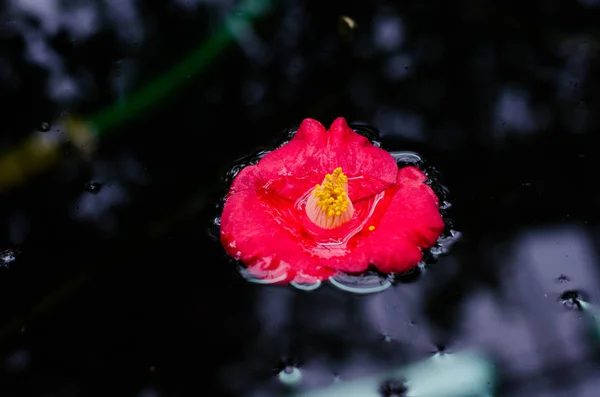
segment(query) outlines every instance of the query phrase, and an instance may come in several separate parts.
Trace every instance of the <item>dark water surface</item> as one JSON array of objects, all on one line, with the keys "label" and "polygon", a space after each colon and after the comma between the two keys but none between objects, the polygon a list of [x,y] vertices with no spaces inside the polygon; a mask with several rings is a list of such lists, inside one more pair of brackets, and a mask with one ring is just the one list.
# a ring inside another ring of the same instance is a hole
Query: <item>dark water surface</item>
[{"label": "dark water surface", "polygon": [[[257,1],[240,4],[230,1],[178,0],[157,2],[92,0],[61,1],[11,0],[0,6],[0,96],[3,100],[0,150],[0,396],[275,396],[306,392],[306,396],[352,395],[323,391],[327,386],[351,384],[354,395],[449,395],[452,383],[462,376],[485,386],[453,395],[596,397],[600,388],[600,366],[591,313],[600,303],[598,158],[593,138],[599,129],[600,81],[600,2],[594,0],[521,2],[480,1],[344,2]],[[223,178],[239,158],[285,138],[285,129],[310,116],[328,125],[338,116],[377,127],[384,148],[419,152],[441,175],[452,196],[451,218],[463,239],[420,274],[378,294],[354,295],[325,285],[314,291],[246,283],[208,231],[225,188]],[[464,361],[471,350],[486,355],[450,370],[431,366],[418,375],[406,372],[391,380],[385,373],[443,357]],[[67,116],[95,126],[98,132],[96,147],[68,133]],[[70,141],[56,150],[55,163],[40,154],[60,140]],[[415,394],[418,381],[440,386],[431,394]]]}]

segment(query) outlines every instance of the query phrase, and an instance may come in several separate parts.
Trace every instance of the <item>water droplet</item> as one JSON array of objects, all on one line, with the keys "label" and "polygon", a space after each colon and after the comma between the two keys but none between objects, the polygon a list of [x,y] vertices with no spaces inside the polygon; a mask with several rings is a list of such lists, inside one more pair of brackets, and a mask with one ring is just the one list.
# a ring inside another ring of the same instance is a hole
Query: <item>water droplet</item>
[{"label": "water droplet", "polygon": [[[214,217],[210,223],[207,231],[210,237],[216,240],[220,240],[220,231],[221,217]],[[217,209],[220,210],[222,209],[222,205],[217,205]]]},{"label": "water droplet", "polygon": [[443,211],[448,210],[452,205],[451,203],[447,201],[443,201],[440,206],[440,209]]},{"label": "water droplet", "polygon": [[102,188],[103,184],[95,181],[90,181],[84,185],[85,190],[89,192],[90,193],[95,194],[99,193]]},{"label": "water droplet", "polygon": [[17,256],[19,252],[18,250],[8,248],[10,249],[5,249],[0,251],[0,268],[4,267],[5,268],[9,267],[16,259]]},{"label": "water droplet", "polygon": [[580,301],[586,301],[580,291],[574,290],[567,290],[560,295],[559,300],[566,309],[573,310],[581,310],[581,305]]},{"label": "water droplet", "polygon": [[49,123],[45,122],[42,122],[39,127],[38,127],[40,131],[45,132],[49,131],[51,127]]},{"label": "water droplet", "polygon": [[436,256],[438,256],[442,254],[443,252],[442,247],[440,246],[433,246],[430,250],[431,255]]},{"label": "water droplet", "polygon": [[392,276],[388,275],[384,275],[374,272],[365,272],[365,273],[357,275],[345,273],[339,273],[329,279],[331,284],[340,289],[350,292],[360,294],[366,294],[380,292],[392,286]]},{"label": "water droplet", "polygon": [[408,151],[399,151],[397,152],[390,152],[390,153],[397,163],[412,165],[419,165],[423,160],[417,153]]},{"label": "water droplet", "polygon": [[298,384],[301,380],[302,376],[300,369],[294,366],[287,365],[279,372],[278,377],[282,383],[290,386]]},{"label": "water droplet", "polygon": [[382,383],[380,387],[379,392],[382,397],[402,397],[407,395],[408,390],[405,383],[405,380],[401,379],[389,379],[391,380],[386,380]]}]

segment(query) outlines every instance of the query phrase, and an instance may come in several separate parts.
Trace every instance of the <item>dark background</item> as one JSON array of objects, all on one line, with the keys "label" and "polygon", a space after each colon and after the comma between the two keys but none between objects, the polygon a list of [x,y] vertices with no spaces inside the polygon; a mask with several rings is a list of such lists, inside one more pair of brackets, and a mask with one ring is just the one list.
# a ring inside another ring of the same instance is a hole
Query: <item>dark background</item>
[{"label": "dark background", "polygon": [[[438,1],[306,2],[290,0],[274,3],[207,66],[166,99],[105,133],[91,160],[82,160],[75,150],[64,149],[60,166],[28,179],[27,184],[0,193],[0,395],[61,396],[122,395],[144,396],[231,395],[280,395],[275,375],[286,364],[306,369],[306,387],[324,385],[336,375],[349,379],[424,358],[442,347],[453,353],[474,346],[490,352],[498,366],[501,396],[595,396],[600,385],[595,345],[582,312],[565,310],[559,295],[570,289],[598,305],[598,218],[600,206],[594,138],[599,126],[600,74],[600,1]],[[385,149],[417,151],[440,172],[453,197],[451,217],[464,238],[414,283],[400,284],[380,295],[356,296],[325,286],[309,294],[283,287],[261,287],[244,281],[209,232],[225,187],[223,177],[239,158],[285,138],[283,131],[310,116],[328,125],[338,116],[378,127]],[[175,0],[171,1],[11,1],[0,8],[0,95],[3,102],[0,147],[5,154],[47,122],[53,131],[60,128],[56,121],[66,114],[84,117],[122,100],[151,82],[210,36],[227,16],[236,15],[234,1]],[[340,26],[340,16],[349,16],[358,26]],[[393,346],[381,344],[384,335],[392,336]]]}]

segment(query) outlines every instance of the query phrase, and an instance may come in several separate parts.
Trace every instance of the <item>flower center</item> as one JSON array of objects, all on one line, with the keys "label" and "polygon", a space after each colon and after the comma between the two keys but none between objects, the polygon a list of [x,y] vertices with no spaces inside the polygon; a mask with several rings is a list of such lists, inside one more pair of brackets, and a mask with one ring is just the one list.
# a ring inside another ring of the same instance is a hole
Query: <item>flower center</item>
[{"label": "flower center", "polygon": [[307,200],[306,207],[306,212],[310,220],[318,226],[327,229],[333,229],[345,223],[351,219],[354,212],[354,208],[348,196],[348,180],[341,167],[337,167],[332,174],[327,174],[321,185],[317,184]]}]

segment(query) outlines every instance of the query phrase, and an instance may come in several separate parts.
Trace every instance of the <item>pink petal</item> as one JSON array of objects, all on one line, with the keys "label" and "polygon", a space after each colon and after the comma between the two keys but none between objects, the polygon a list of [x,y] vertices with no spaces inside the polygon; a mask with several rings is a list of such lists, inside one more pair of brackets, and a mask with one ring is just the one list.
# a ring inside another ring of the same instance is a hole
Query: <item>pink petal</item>
[{"label": "pink petal", "polygon": [[342,117],[334,121],[328,132],[317,120],[305,119],[300,126],[295,136],[287,143],[262,158],[257,165],[262,179],[269,182],[269,188],[281,196],[294,201],[323,180],[324,176],[340,166],[349,179],[349,197],[354,201],[377,194],[394,183],[397,175],[397,166],[392,156],[384,150],[374,146],[364,137],[353,131]]},{"label": "pink petal", "polygon": [[318,258],[312,256],[301,248],[296,237],[276,222],[273,211],[285,211],[280,202],[278,207],[273,207],[260,196],[259,189],[263,183],[258,177],[257,166],[250,166],[243,169],[235,178],[225,203],[221,219],[221,241],[227,253],[234,258],[243,262],[254,276],[261,279],[279,283],[286,283],[291,281],[304,282],[311,282],[327,279],[336,272],[321,265]]},{"label": "pink petal", "polygon": [[406,271],[418,264],[422,258],[422,249],[429,248],[433,246],[443,231],[445,226],[439,211],[438,198],[430,187],[425,184],[426,177],[421,171],[414,167],[405,167],[398,172],[397,189],[383,217],[372,234],[373,244],[366,245],[365,249],[370,249],[369,259],[379,270],[386,273]]},{"label": "pink petal", "polygon": [[[265,156],[257,165],[244,168],[235,178],[225,203],[221,220],[221,240],[228,254],[244,263],[255,277],[277,283],[310,282],[327,279],[337,271],[362,272],[371,264],[386,272],[401,272],[414,267],[422,258],[421,249],[431,247],[443,231],[444,224],[439,211],[438,199],[430,187],[425,184],[426,176],[415,167],[406,167],[399,171],[393,157],[387,152],[374,146],[366,139],[350,129],[343,118],[337,118],[328,131],[316,120],[305,119],[291,141]],[[306,215],[295,205],[298,199],[323,180],[324,175],[333,171],[337,167],[342,167],[349,180],[349,196],[355,204],[357,217],[338,229],[326,230],[307,223]],[[369,213],[369,220],[358,233],[345,242],[342,249],[332,251],[328,243],[352,234]],[[378,200],[378,193],[384,194],[371,215],[368,210],[370,204]],[[367,230],[373,224],[375,231]]]},{"label": "pink petal", "polygon": [[328,139],[327,132],[321,123],[312,119],[305,119],[292,139],[277,149],[264,156],[257,164],[261,179],[270,182],[271,187],[280,195],[291,200],[296,200],[310,187],[322,182],[324,175],[332,170],[325,171],[326,167],[324,160],[329,154],[324,152]]},{"label": "pink petal", "polygon": [[[352,272],[360,272],[365,270],[369,264],[373,264],[381,271],[387,273],[406,271],[417,265],[422,259],[422,249],[433,246],[443,231],[444,223],[439,212],[438,198],[429,186],[424,183],[426,177],[421,171],[414,167],[405,167],[398,172],[397,185],[387,191],[389,203],[382,202],[378,214],[374,214],[371,222],[367,223],[366,229],[356,236],[356,246],[346,258],[338,258],[326,262],[327,266],[343,271]],[[368,232],[368,225],[376,226],[374,232]]]},{"label": "pink petal", "polygon": [[375,146],[365,137],[353,131],[347,124],[344,118],[339,117],[333,122],[329,130],[330,137],[329,144],[329,167],[333,169],[340,166],[349,179],[349,196],[353,200],[358,200],[378,193],[395,183],[398,171],[397,164],[389,152]]}]

